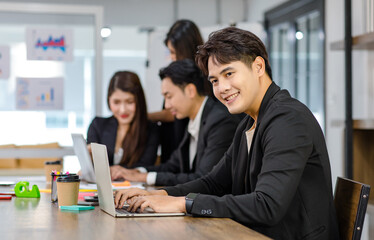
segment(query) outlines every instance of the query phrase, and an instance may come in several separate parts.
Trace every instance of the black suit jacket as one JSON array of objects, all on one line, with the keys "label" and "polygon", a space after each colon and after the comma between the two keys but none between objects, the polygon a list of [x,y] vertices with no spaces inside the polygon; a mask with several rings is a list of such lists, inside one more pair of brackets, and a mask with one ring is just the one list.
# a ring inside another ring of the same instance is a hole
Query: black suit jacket
[{"label": "black suit jacket", "polygon": [[229,217],[274,239],[339,239],[335,210],[333,202],[330,163],[323,134],[318,123],[309,109],[297,100],[290,97],[289,93],[272,83],[262,101],[249,155],[245,133],[252,125],[254,121],[248,115],[239,125],[232,144],[224,157],[208,175],[192,182],[164,189],[171,195],[178,196],[187,194],[191,192],[200,193],[195,199],[192,209],[192,215],[216,217]]},{"label": "black suit jacket", "polygon": [[[118,122],[114,116],[108,117],[110,118],[95,117],[89,127],[87,135],[87,143],[98,143],[106,145],[108,153],[108,157],[110,166],[112,166],[113,162],[115,147],[118,126]],[[147,144],[143,154],[139,160],[132,167],[142,167],[155,164],[156,159],[157,155],[157,151],[159,140],[159,131],[158,126],[154,123],[149,122],[147,127],[148,133]],[[122,166],[127,167],[126,164]],[[127,149],[122,149],[125,151]]]},{"label": "black suit jacket", "polygon": [[214,101],[209,97],[203,109],[201,120],[196,155],[193,168],[190,170],[189,163],[189,142],[190,136],[187,130],[181,143],[173,153],[168,161],[158,166],[150,166],[145,168],[149,171],[157,171],[156,185],[169,186],[187,182],[198,178],[208,173],[221,158],[230,145],[235,132],[236,127],[240,120],[239,116],[232,116],[223,105]]}]

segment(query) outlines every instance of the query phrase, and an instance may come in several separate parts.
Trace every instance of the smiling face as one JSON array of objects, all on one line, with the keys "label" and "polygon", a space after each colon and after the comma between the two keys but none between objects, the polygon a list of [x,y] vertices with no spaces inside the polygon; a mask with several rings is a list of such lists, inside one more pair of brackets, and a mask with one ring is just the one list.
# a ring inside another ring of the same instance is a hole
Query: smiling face
[{"label": "smiling face", "polygon": [[128,92],[125,92],[121,90],[117,89],[110,95],[109,100],[109,105],[110,109],[113,113],[114,116],[118,121],[120,125],[125,124],[131,124],[134,118],[136,110],[136,104],[134,95]]},{"label": "smiling face", "polygon": [[169,110],[176,118],[181,119],[192,116],[192,108],[194,108],[190,105],[192,104],[192,99],[190,98],[188,93],[185,87],[183,91],[179,86],[175,85],[169,77],[167,77],[162,80],[161,88],[162,90],[162,95],[164,96],[165,100],[165,108]]},{"label": "smiling face", "polygon": [[264,95],[267,89],[270,84],[263,84],[261,81],[261,77],[264,73],[264,66],[257,59],[251,64],[251,68],[241,61],[236,61],[225,64],[217,63],[211,56],[208,61],[209,80],[212,84],[214,93],[217,99],[221,101],[228,109],[231,114],[236,114],[244,112],[254,118],[256,118]]}]

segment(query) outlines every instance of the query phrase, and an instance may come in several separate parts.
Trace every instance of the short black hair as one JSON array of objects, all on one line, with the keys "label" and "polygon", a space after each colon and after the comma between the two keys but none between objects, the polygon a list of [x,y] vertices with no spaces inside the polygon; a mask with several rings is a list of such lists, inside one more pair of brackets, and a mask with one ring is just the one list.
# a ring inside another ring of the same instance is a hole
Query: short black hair
[{"label": "short black hair", "polygon": [[256,57],[260,56],[264,59],[266,72],[272,80],[272,72],[268,58],[268,54],[263,43],[256,35],[251,32],[234,27],[229,27],[213,32],[209,36],[208,42],[198,47],[198,51],[196,55],[196,62],[204,74],[208,75],[208,61],[211,56],[213,60],[221,64],[227,64],[234,61],[241,61],[250,67]]},{"label": "short black hair", "polygon": [[169,77],[173,83],[179,87],[183,90],[187,84],[191,83],[195,85],[197,90],[198,94],[205,97],[208,93],[208,87],[207,83],[209,83],[204,77],[201,71],[197,66],[193,60],[189,59],[185,59],[170,63],[170,65],[160,70],[159,75],[162,81],[165,77]]}]

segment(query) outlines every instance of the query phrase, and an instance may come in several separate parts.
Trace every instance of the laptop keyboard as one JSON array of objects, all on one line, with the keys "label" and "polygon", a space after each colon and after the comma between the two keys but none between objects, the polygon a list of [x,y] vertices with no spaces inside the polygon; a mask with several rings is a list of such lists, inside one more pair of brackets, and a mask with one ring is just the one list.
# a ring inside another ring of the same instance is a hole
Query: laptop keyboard
[{"label": "laptop keyboard", "polygon": [[[136,212],[133,212],[127,211],[128,206],[127,208],[127,206],[119,209],[115,209],[117,213],[124,214],[142,214],[139,212],[140,208],[139,210],[138,208]],[[148,207],[146,208],[145,209],[144,213],[154,213],[154,210]]]},{"label": "laptop keyboard", "polygon": [[135,214],[133,213],[128,211],[124,208],[120,208],[122,209],[116,209],[116,212],[122,214]]}]

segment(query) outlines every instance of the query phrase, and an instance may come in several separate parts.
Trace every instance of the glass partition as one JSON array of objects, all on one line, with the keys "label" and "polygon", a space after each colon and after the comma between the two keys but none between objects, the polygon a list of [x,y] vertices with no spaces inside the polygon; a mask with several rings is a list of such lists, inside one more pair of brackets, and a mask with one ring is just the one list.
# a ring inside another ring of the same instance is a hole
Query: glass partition
[{"label": "glass partition", "polygon": [[323,1],[306,1],[291,1],[283,4],[274,9],[268,11],[265,15],[266,28],[269,35],[268,42],[270,62],[273,72],[273,80],[282,88],[289,90],[290,94],[305,104],[314,114],[323,130],[325,129],[325,97],[324,60],[324,50]]},{"label": "glass partition", "polygon": [[[70,136],[70,132],[80,132],[84,133],[94,113],[93,98],[94,85],[95,81],[94,60],[95,53],[94,46],[94,25],[75,25],[61,23],[59,24],[40,24],[35,23],[31,24],[22,23],[12,24],[0,24],[0,45],[9,47],[10,51],[10,71],[9,78],[5,79],[0,79],[0,131],[1,133],[0,144],[33,144],[49,142],[57,142],[62,145],[70,145],[71,141]],[[67,61],[27,60],[26,28],[45,29],[67,29],[72,30],[73,42],[74,47],[73,52],[73,61]],[[54,110],[19,110],[16,105],[17,97],[17,78],[33,78],[46,79],[58,77],[63,79],[63,108]],[[48,18],[53,19],[55,15],[49,15]],[[45,21],[45,15],[41,21]]]}]

